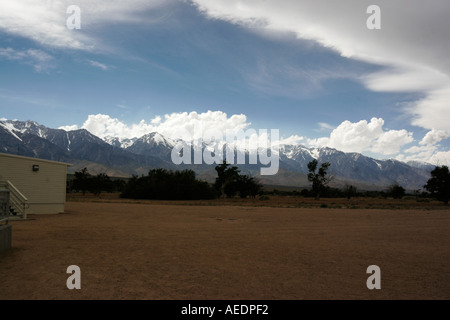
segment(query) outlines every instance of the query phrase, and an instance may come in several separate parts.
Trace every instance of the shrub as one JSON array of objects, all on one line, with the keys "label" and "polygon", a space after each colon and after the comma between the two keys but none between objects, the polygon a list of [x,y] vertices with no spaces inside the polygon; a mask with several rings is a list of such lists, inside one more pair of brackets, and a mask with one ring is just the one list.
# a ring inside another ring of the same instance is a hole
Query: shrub
[{"label": "shrub", "polygon": [[211,185],[205,181],[197,180],[195,176],[195,172],[191,170],[177,171],[170,171],[163,169],[152,169],[147,176],[138,177],[134,176],[130,179],[124,187],[121,197],[125,198],[140,199],[169,200],[189,200],[210,199],[215,198],[217,194]]}]

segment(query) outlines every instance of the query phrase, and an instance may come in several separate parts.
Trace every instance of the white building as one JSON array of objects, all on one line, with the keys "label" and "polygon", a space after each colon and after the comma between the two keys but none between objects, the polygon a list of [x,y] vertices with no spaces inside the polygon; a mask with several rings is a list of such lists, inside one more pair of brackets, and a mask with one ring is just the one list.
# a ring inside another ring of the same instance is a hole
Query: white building
[{"label": "white building", "polygon": [[48,214],[64,212],[66,196],[67,167],[71,165],[66,163],[1,153],[0,154],[0,189],[8,189],[10,193],[10,201],[11,213],[14,213],[25,218],[27,214]]}]

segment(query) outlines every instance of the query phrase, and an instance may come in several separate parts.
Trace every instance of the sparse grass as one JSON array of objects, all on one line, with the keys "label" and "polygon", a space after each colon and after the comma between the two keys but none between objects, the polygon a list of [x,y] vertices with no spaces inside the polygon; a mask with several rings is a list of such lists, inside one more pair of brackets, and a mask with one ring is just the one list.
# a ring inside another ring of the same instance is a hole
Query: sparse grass
[{"label": "sparse grass", "polygon": [[445,210],[450,210],[450,206],[446,206],[441,202],[427,198],[423,198],[409,197],[401,199],[383,198],[352,198],[349,200],[345,198],[322,198],[319,200],[298,196],[282,196],[276,195],[270,196],[264,195],[259,197],[243,199],[239,198],[223,198],[208,200],[182,200],[178,201],[164,200],[137,200],[120,198],[118,193],[103,193],[98,196],[94,196],[93,194],[69,193],[66,199],[70,202],[123,203],[144,204],[148,204],[194,206],[240,206],[265,207],[288,208],[321,208],[336,209],[340,208],[345,209],[388,209],[392,210],[405,209],[419,209],[428,210],[432,209]]}]

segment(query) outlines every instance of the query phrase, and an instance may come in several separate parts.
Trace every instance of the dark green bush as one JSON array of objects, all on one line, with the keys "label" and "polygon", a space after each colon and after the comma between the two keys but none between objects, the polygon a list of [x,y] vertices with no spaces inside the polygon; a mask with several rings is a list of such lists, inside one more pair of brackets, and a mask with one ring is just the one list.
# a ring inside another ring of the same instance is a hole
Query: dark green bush
[{"label": "dark green bush", "polygon": [[122,198],[143,199],[166,200],[189,200],[210,199],[215,198],[217,194],[213,187],[207,182],[196,179],[195,172],[191,170],[175,171],[171,171],[164,169],[152,169],[147,176],[138,177],[134,175],[123,188],[121,195]]}]

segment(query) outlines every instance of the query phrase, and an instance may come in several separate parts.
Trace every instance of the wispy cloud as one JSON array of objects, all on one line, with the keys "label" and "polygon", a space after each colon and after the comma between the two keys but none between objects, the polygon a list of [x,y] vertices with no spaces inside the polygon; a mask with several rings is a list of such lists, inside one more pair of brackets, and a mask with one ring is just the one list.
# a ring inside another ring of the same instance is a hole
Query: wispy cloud
[{"label": "wispy cloud", "polygon": [[16,50],[12,48],[0,48],[0,58],[5,58],[5,59],[18,61],[22,63],[32,65],[36,72],[40,72],[45,71],[49,69],[54,68],[54,57],[45,52],[41,50],[36,49],[20,50]]},{"label": "wispy cloud", "polygon": [[91,66],[99,68],[105,71],[116,68],[114,67],[116,66],[108,65],[92,60],[88,60],[88,62]]},{"label": "wispy cloud", "polygon": [[44,1],[23,0],[19,1],[0,1],[0,30],[10,34],[27,38],[32,40],[42,45],[59,48],[84,49],[93,49],[93,42],[83,33],[68,29],[66,25],[66,9],[69,5],[69,1]]},{"label": "wispy cloud", "polygon": [[366,26],[367,15],[366,10],[370,3],[365,1],[355,0],[336,1],[320,0],[314,1],[302,0],[269,1],[247,0],[191,0],[208,17],[223,20],[246,27],[250,30],[259,30],[262,35],[269,32],[291,32],[301,39],[313,40],[325,47],[337,52],[347,58],[385,67],[382,71],[359,77],[359,81],[372,91],[407,92],[414,91],[426,95],[422,100],[411,102],[410,107],[402,110],[410,116],[412,124],[429,129],[450,130],[450,122],[441,116],[450,112],[450,64],[447,56],[450,51],[450,34],[448,30],[448,13],[450,9],[450,2],[443,0],[434,0],[432,6],[420,0],[380,0],[376,2],[381,8],[382,30],[369,30]]},{"label": "wispy cloud", "polygon": [[105,49],[106,45],[99,36],[90,31],[108,27],[112,21],[116,23],[130,23],[139,24],[146,23],[146,19],[142,16],[142,12],[165,5],[169,1],[161,0],[131,0],[127,1],[107,0],[77,0],[76,4],[80,9],[81,29],[68,29],[67,20],[70,16],[66,11],[69,6],[75,4],[70,0],[48,0],[44,1],[26,0],[18,1],[0,1],[0,30],[10,34],[27,38],[47,47],[89,51],[97,51]]},{"label": "wispy cloud", "polygon": [[331,125],[327,123],[323,122],[320,122],[318,123],[319,129],[315,130],[321,132],[326,131],[330,131],[334,129],[334,126]]}]

